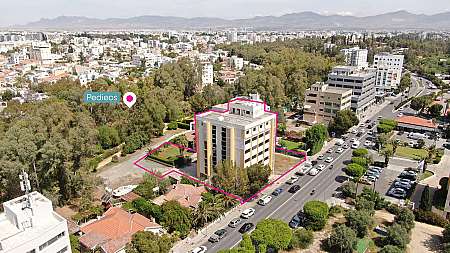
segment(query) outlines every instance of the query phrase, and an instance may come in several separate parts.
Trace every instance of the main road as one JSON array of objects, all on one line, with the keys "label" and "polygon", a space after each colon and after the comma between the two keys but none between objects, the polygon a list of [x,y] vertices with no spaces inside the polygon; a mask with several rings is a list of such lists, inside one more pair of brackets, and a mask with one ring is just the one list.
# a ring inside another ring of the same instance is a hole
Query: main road
[{"label": "main road", "polygon": [[[242,234],[237,231],[244,222],[250,222],[256,225],[260,221],[267,218],[281,219],[287,222],[299,211],[302,210],[304,203],[310,200],[328,200],[336,190],[342,183],[345,178],[344,173],[345,161],[351,159],[352,151],[350,148],[338,155],[336,152],[323,154],[326,157],[330,156],[334,158],[333,163],[318,162],[328,166],[316,176],[304,175],[296,184],[300,185],[301,189],[294,194],[287,192],[291,185],[280,183],[279,187],[283,188],[283,193],[276,197],[274,196],[271,202],[264,206],[257,205],[254,207],[255,211],[255,215],[244,221],[236,228],[224,227],[227,231],[227,235],[223,239],[216,243],[207,242],[202,245],[208,248],[207,252],[216,252],[223,249],[229,249],[238,245],[242,238]],[[377,113],[368,119],[374,123],[379,116],[386,118],[394,118],[394,106],[401,102],[402,97],[399,97],[392,100],[395,103],[389,103]],[[414,80],[408,96],[415,96],[422,89],[418,81]],[[356,138],[360,140],[362,146],[367,135],[367,133],[359,137],[350,134],[349,138]],[[311,194],[314,188],[316,194]],[[330,165],[334,166],[330,170]]]}]

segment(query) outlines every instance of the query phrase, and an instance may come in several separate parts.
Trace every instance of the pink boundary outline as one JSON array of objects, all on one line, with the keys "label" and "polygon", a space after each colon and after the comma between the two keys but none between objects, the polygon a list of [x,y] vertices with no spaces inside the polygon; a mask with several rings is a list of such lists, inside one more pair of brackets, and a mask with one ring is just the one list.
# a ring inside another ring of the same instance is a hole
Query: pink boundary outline
[{"label": "pink boundary outline", "polygon": [[[134,165],[156,177],[161,180],[172,173],[175,173],[188,179],[192,180],[209,188],[215,191],[219,192],[235,199],[239,201],[241,205],[246,203],[258,197],[259,194],[296,168],[300,165],[307,160],[307,156],[306,152],[300,152],[283,148],[279,148],[275,147],[276,150],[298,154],[302,155],[303,159],[272,181],[267,184],[257,192],[251,196],[246,199],[231,193],[225,191],[212,185],[202,181],[185,173],[181,172],[177,169],[172,169],[165,173],[160,175],[150,170],[138,163],[159,149],[163,146],[168,144],[180,148],[182,148],[190,152],[196,153],[197,151],[168,141],[161,144],[160,145],[144,155],[134,162],[133,163]],[[237,98],[230,100],[227,104],[227,110],[222,111],[216,110],[211,109],[205,112],[199,113],[194,114],[194,126],[195,136],[197,136],[196,120],[197,116],[210,112],[223,113],[229,112],[230,103],[237,101],[243,101],[264,104],[264,111],[276,115],[276,126],[278,125],[278,113],[267,110],[267,103],[265,102],[241,98]],[[275,140],[277,136],[277,127],[276,127],[275,134]],[[198,139],[195,138],[196,143],[195,147],[198,147],[197,143]]]}]

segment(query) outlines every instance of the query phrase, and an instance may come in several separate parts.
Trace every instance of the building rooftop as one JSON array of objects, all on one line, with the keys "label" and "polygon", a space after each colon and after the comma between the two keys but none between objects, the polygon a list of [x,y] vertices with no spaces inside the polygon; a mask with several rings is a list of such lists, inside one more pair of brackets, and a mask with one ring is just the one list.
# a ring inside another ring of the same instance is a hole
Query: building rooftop
[{"label": "building rooftop", "polygon": [[180,203],[181,206],[188,207],[196,208],[200,202],[202,198],[202,194],[207,192],[204,186],[197,187],[192,185],[186,184],[177,184],[167,193],[159,197],[154,199],[153,202],[158,205],[162,205],[165,202],[174,200]]},{"label": "building rooftop", "polygon": [[431,128],[437,128],[437,124],[432,121],[433,120],[428,120],[423,118],[412,116],[403,116],[398,119],[398,123],[413,125]]},{"label": "building rooftop", "polygon": [[5,250],[13,249],[17,246],[39,237],[46,232],[53,229],[62,223],[66,223],[66,220],[56,213],[53,209],[51,201],[36,191],[29,194],[31,202],[31,209],[26,207],[27,200],[27,195],[21,196],[3,203],[3,205],[5,212],[0,214],[0,245]]}]

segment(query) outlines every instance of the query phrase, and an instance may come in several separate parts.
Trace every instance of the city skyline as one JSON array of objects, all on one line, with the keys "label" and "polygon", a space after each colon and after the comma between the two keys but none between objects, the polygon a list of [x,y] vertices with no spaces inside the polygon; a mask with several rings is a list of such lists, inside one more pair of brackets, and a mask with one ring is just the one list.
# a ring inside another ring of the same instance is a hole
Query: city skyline
[{"label": "city skyline", "polygon": [[[317,1],[304,1],[300,2],[289,0],[276,1],[272,0],[252,0],[242,1],[232,0],[227,2],[219,0],[208,1],[202,0],[175,0],[169,5],[156,1],[147,1],[129,0],[125,6],[123,2],[115,1],[97,0],[89,1],[85,0],[67,1],[44,0],[37,2],[20,1],[7,2],[3,4],[4,10],[10,10],[0,16],[0,26],[22,25],[45,18],[54,18],[60,16],[81,16],[93,18],[122,18],[146,15],[169,16],[185,17],[189,18],[196,17],[214,17],[227,19],[248,18],[259,16],[278,16],[291,13],[310,11],[325,15],[348,15],[361,17],[381,14],[395,11],[404,10],[416,14],[424,14],[428,15],[450,11],[450,4],[444,0],[437,0],[431,5],[422,1],[413,1],[401,0],[394,2],[383,0],[375,2],[350,0],[343,2]],[[21,9],[22,15],[12,14]],[[99,13],[100,8],[103,12]]]}]

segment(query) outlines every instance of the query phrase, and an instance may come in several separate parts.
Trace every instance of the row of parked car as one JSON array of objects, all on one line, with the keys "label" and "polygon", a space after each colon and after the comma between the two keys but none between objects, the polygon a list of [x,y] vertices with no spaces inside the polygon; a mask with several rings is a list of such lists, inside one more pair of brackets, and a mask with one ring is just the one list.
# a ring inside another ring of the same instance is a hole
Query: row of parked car
[{"label": "row of parked car", "polygon": [[418,174],[417,172],[411,169],[406,169],[396,178],[392,185],[390,191],[389,189],[388,195],[397,198],[401,199],[405,199],[409,191],[413,189],[413,187],[416,183],[417,182]]},{"label": "row of parked car", "polygon": [[383,168],[375,166],[370,166],[368,170],[362,178],[361,180],[366,183],[372,184],[373,183],[379,179],[381,174],[383,170]]}]

